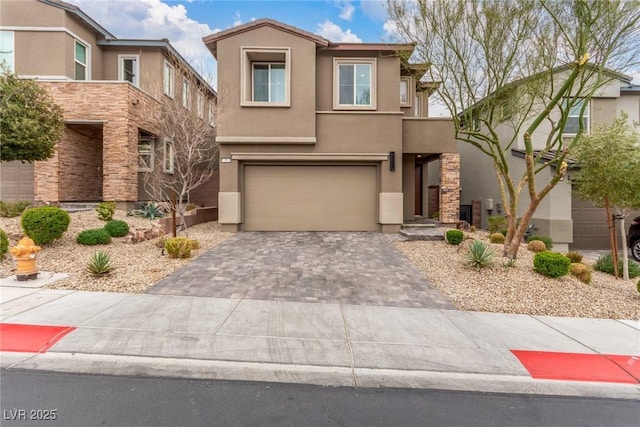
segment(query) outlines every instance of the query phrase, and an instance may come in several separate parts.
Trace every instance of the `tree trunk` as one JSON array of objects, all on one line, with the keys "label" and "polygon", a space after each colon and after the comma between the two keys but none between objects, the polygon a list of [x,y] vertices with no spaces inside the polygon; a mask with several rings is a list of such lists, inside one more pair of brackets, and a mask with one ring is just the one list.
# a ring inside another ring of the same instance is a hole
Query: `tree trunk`
[{"label": "tree trunk", "polygon": [[626,247],[626,237],[625,224],[624,215],[620,215],[619,223],[620,225],[620,229],[622,244],[622,248],[623,270],[623,280],[629,280],[629,270],[628,251]]},{"label": "tree trunk", "polygon": [[605,207],[610,238],[610,244],[611,246],[614,275],[616,279],[619,279],[618,269],[617,252],[617,248],[615,232],[615,224],[613,224],[610,208],[609,202],[608,198],[605,198]]}]

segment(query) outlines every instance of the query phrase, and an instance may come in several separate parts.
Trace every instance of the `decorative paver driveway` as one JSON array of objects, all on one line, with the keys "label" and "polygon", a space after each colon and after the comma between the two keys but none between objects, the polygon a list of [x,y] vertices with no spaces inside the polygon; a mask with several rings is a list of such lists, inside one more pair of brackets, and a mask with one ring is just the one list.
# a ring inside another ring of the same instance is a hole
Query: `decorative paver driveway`
[{"label": "decorative paver driveway", "polygon": [[391,242],[394,237],[377,233],[315,232],[245,232],[236,234],[149,289],[148,293],[160,294],[309,302],[342,303],[347,304],[454,309],[451,303],[416,270],[407,259],[394,248]]}]

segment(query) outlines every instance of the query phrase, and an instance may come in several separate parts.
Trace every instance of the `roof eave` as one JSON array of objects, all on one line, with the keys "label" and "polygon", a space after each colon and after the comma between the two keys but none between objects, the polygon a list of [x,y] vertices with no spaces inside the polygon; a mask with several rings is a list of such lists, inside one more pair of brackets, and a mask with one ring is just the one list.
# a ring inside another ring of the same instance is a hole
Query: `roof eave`
[{"label": "roof eave", "polygon": [[107,39],[115,39],[116,37],[95,21],[91,17],[86,14],[78,7],[74,5],[64,2],[60,1],[44,0],[38,0],[41,2],[58,8],[66,11],[70,13],[75,15],[83,21],[85,22],[97,32]]}]

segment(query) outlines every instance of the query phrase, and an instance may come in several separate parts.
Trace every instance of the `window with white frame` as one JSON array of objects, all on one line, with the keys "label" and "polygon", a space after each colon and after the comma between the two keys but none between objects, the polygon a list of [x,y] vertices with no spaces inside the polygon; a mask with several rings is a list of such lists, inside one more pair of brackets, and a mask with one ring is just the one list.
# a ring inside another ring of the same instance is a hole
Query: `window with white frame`
[{"label": "window with white frame", "polygon": [[213,127],[215,127],[215,106],[213,102],[210,102],[209,105],[209,124]]},{"label": "window with white frame", "polygon": [[422,109],[422,101],[423,93],[421,92],[416,92],[414,100],[414,116],[417,117],[421,117],[423,116]]},{"label": "window with white frame", "polygon": [[182,104],[184,108],[190,109],[190,99],[191,86],[189,81],[185,78],[183,78],[182,89]]},{"label": "window with white frame", "polygon": [[291,78],[290,73],[290,48],[266,47],[241,47],[241,106],[289,107],[290,103]]},{"label": "window with white frame", "polygon": [[376,59],[342,59],[334,58],[334,108],[339,109],[376,109],[376,90],[375,86],[376,76]]},{"label": "window with white frame", "polygon": [[565,99],[564,104],[564,110],[568,108],[567,117],[563,131],[563,135],[576,135],[580,128],[581,122],[584,132],[589,132],[589,103],[583,99],[572,100],[572,105],[570,105],[570,100]]},{"label": "window with white frame", "polygon": [[175,158],[173,141],[166,137],[163,141],[163,171],[166,173],[174,173],[174,166]]},{"label": "window with white frame", "polygon": [[400,84],[400,107],[409,107],[412,105],[411,100],[411,77],[401,77]]},{"label": "window with white frame", "polygon": [[0,31],[0,64],[7,68],[10,72],[15,73],[14,54],[14,31]]},{"label": "window with white frame", "polygon": [[172,98],[174,97],[174,69],[173,65],[166,61],[164,62],[163,77],[163,86],[164,94]]},{"label": "window with white frame", "polygon": [[127,81],[133,84],[134,86],[139,87],[139,55],[118,55],[119,63],[119,79],[123,81]]},{"label": "window with white frame", "polygon": [[154,169],[154,141],[153,137],[144,135],[146,136],[139,136],[138,143],[138,172],[152,172]]},{"label": "window with white frame", "polygon": [[196,100],[197,108],[197,114],[199,118],[204,118],[204,97],[202,93],[203,92],[199,92],[198,91]]},{"label": "window with white frame", "polygon": [[75,74],[75,80],[87,80],[89,76],[88,75],[88,46],[81,42],[75,39],[74,44],[74,52]]}]

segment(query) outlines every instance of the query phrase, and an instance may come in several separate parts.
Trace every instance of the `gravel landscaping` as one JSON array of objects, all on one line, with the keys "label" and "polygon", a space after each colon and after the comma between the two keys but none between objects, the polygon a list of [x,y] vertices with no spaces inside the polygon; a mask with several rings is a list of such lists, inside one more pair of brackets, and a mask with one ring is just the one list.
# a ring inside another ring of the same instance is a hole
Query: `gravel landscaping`
[{"label": "gravel landscaping", "polygon": [[[604,273],[592,271],[592,283],[588,285],[571,276],[550,279],[533,272],[533,255],[523,243],[514,266],[507,267],[501,257],[502,245],[493,244],[496,254],[494,267],[478,270],[465,265],[463,255],[465,245],[456,246],[440,241],[399,241],[394,244],[423,274],[461,310],[543,315],[639,320],[640,316],[640,294],[636,288],[637,279],[622,281]],[[75,238],[81,230],[104,227],[94,211],[71,213],[71,225],[61,239],[43,247],[37,258],[40,271],[70,273],[71,277],[47,287],[59,289],[137,293],[143,292],[155,283],[189,262],[189,259],[171,259],[163,255],[156,239],[135,244],[127,243],[125,238],[115,238],[109,245],[84,246],[76,243]],[[216,221],[190,227],[188,236],[199,241],[201,248],[194,251],[191,259],[196,258],[232,235],[221,231]],[[96,250],[104,250],[110,253],[115,270],[106,277],[93,277],[86,270],[87,261]],[[12,247],[22,236],[18,218],[0,218],[0,227],[7,232]],[[135,217],[125,217],[123,212],[117,212],[114,218],[124,220],[133,228],[149,228],[157,222]],[[0,263],[0,278],[14,274],[15,264],[8,253]],[[468,233],[472,238],[487,240],[487,232]],[[585,258],[584,263],[592,266],[596,260]]]}]

